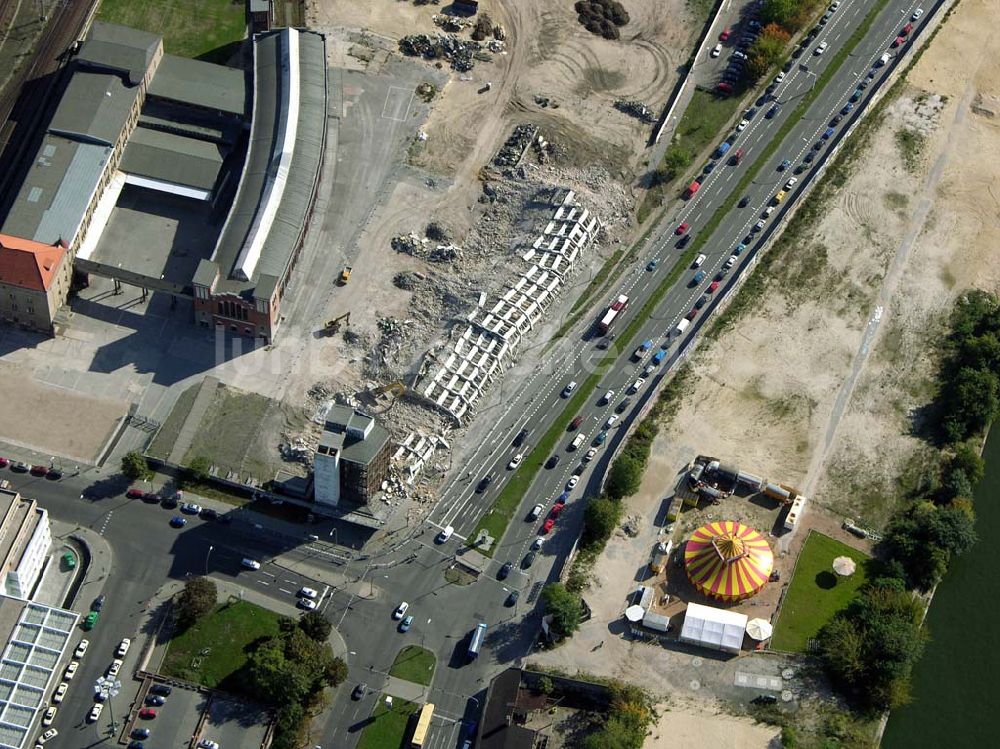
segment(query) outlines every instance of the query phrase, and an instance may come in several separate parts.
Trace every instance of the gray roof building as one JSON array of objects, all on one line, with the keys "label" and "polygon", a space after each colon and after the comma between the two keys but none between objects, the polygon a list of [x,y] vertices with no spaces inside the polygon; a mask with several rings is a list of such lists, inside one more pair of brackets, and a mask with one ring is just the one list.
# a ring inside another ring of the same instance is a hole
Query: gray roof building
[{"label": "gray roof building", "polygon": [[125,86],[118,75],[93,72],[77,69],[73,75],[61,97],[59,104],[47,131],[77,140],[88,141],[105,145],[115,145],[125,128],[139,92],[138,88]]},{"label": "gray roof building", "polygon": [[245,74],[243,70],[165,54],[159,64],[157,72],[148,89],[149,96],[196,106],[241,117],[246,113],[247,97]]},{"label": "gray roof building", "polygon": [[136,175],[154,181],[192,187],[208,192],[214,187],[225,156],[219,145],[162,131],[140,127],[134,131],[125,149],[120,166],[121,170],[130,175]]},{"label": "gray roof building", "polygon": [[102,67],[120,71],[127,75],[130,83],[135,85],[142,81],[161,46],[161,38],[154,34],[124,26],[96,21],[91,27],[84,43],[78,53],[77,58],[83,64],[94,67]]},{"label": "gray roof building", "polygon": [[[304,231],[321,165],[326,131],[326,61],[324,36],[312,32],[283,29],[256,37],[254,109],[249,147],[237,195],[211,259],[219,268],[219,279],[213,293],[238,293],[253,289],[264,276],[283,279]],[[255,298],[266,298],[258,287],[254,292]]]},{"label": "gray roof building", "polygon": [[325,428],[319,443],[319,447],[335,448],[339,451],[342,459],[364,465],[371,462],[389,440],[389,432],[371,417],[356,411],[349,406],[334,404],[328,413]]},{"label": "gray roof building", "polygon": [[77,234],[87,209],[97,189],[101,176],[114,150],[110,146],[78,142],[56,135],[46,135],[22,184],[12,208],[2,226],[2,233],[32,239],[50,245],[62,239],[68,243]]}]

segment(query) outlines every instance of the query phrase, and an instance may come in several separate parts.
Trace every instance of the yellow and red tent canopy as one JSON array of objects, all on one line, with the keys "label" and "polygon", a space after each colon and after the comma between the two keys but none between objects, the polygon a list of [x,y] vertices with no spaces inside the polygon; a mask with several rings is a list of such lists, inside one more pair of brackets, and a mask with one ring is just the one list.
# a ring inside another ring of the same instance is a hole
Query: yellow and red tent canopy
[{"label": "yellow and red tent canopy", "polygon": [[736,521],[720,521],[706,524],[694,532],[685,547],[685,568],[690,581],[704,595],[723,601],[737,601],[753,596],[766,584],[773,569],[774,557],[767,540],[757,531]]}]

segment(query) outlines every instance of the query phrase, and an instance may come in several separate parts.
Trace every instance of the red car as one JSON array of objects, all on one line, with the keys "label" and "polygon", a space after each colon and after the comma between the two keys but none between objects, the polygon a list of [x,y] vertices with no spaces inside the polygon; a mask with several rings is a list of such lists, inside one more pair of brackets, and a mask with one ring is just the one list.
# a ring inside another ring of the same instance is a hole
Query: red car
[{"label": "red car", "polygon": [[48,467],[43,465],[32,465],[30,469],[31,475],[36,476],[45,476],[48,472]]},{"label": "red car", "polygon": [[549,533],[554,526],[556,519],[549,517],[544,523],[541,529],[541,534],[544,535]]},{"label": "red car", "polygon": [[8,459],[4,457],[0,457],[0,468],[4,468],[8,466],[10,462],[9,459]]},{"label": "red car", "polygon": [[900,36],[904,36],[908,35],[913,28],[913,23],[908,23],[901,29]]},{"label": "red car", "polygon": [[716,87],[719,92],[729,94],[727,93],[732,93],[733,89],[730,83],[724,82],[719,82]]},{"label": "red car", "polygon": [[677,235],[682,235],[686,233],[689,229],[689,225],[687,222],[683,222],[676,228],[675,233]]},{"label": "red car", "polygon": [[146,493],[143,490],[136,488],[129,488],[126,493],[126,497],[132,499],[142,499]]},{"label": "red car", "polygon": [[584,416],[580,415],[573,419],[570,425],[570,430],[574,430],[578,428],[582,424]]},{"label": "red car", "polygon": [[718,289],[719,285],[720,285],[718,281],[713,281],[710,285],[707,290],[707,293],[712,293]]},{"label": "red car", "polygon": [[157,714],[155,709],[149,708],[143,708],[138,713],[139,717],[143,719],[155,719]]},{"label": "red car", "polygon": [[554,520],[554,519],[558,517],[565,506],[563,502],[562,504],[555,504],[552,509],[550,513],[550,518]]},{"label": "red car", "polygon": [[891,45],[892,48],[896,48],[903,44],[906,39],[902,36],[897,36]]},{"label": "red car", "polygon": [[696,316],[698,312],[698,308],[693,308],[685,317],[686,320],[692,321]]},{"label": "red car", "polygon": [[725,29],[720,33],[719,40],[725,42],[723,41],[727,41],[730,35],[730,31],[729,29]]}]

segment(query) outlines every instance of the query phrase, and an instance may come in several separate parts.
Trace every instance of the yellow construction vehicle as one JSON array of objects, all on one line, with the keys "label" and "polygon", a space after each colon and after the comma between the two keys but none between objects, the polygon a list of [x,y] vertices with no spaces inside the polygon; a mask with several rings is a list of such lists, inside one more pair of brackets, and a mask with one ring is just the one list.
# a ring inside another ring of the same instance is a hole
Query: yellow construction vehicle
[{"label": "yellow construction vehicle", "polygon": [[345,325],[349,325],[350,311],[332,320],[328,321],[324,327],[323,332],[327,335],[333,335],[339,331],[341,324]]},{"label": "yellow construction vehicle", "polygon": [[339,283],[343,285],[347,284],[350,278],[352,270],[352,267],[348,265],[344,267],[341,273]]}]

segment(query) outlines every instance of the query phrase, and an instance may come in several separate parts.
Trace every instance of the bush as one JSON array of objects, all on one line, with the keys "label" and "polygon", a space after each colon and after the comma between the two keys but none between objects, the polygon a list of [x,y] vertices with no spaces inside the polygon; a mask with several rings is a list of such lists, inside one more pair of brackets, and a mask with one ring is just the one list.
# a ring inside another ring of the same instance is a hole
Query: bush
[{"label": "bush", "polygon": [[298,625],[306,635],[319,642],[324,642],[329,636],[332,630],[332,623],[316,610],[305,613],[299,621]]},{"label": "bush", "polygon": [[197,456],[191,460],[186,470],[187,476],[192,482],[203,483],[208,480],[211,463],[209,459],[203,456]]},{"label": "bush", "polygon": [[151,481],[155,474],[149,466],[145,457],[138,452],[133,451],[124,455],[121,460],[121,473],[127,477],[130,481]]},{"label": "bush", "polygon": [[608,496],[615,500],[634,494],[639,488],[645,465],[627,452],[623,452],[613,463],[609,472],[606,488]]},{"label": "bush", "polygon": [[950,556],[964,554],[975,542],[974,517],[966,504],[953,503],[941,508],[929,502],[919,502],[893,519],[887,529],[883,543],[888,558],[897,561],[903,568],[909,587],[929,591],[943,576]]},{"label": "bush", "polygon": [[618,39],[620,35],[618,27],[627,25],[630,20],[629,15],[621,3],[613,0],[596,0],[591,2],[579,1],[574,4],[574,9],[577,14],[579,23],[592,33],[600,35],[608,39]]}]

